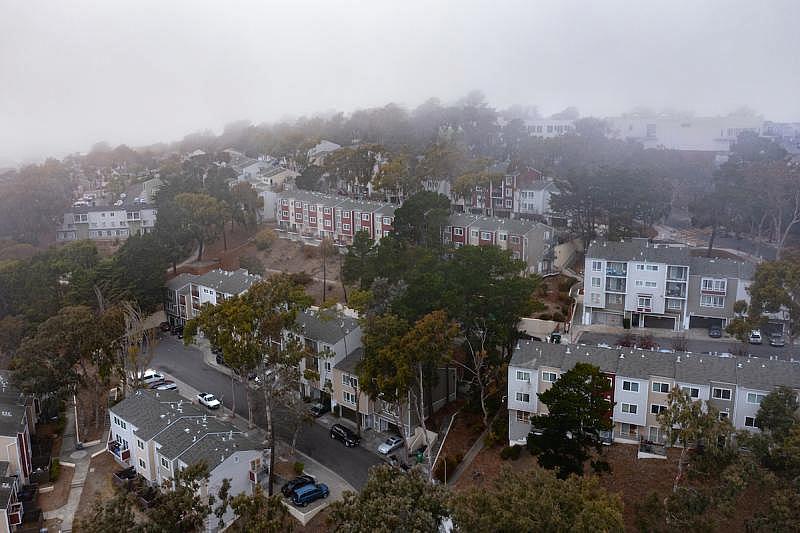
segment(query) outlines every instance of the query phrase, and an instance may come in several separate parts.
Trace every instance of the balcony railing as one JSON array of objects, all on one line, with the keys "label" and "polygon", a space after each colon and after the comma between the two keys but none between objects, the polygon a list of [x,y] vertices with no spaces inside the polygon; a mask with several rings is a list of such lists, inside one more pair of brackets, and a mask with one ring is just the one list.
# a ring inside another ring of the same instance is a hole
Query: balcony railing
[{"label": "balcony railing", "polygon": [[127,446],[116,441],[113,440],[108,442],[107,449],[114,455],[122,461],[127,462],[130,458],[130,450]]},{"label": "balcony railing", "polygon": [[607,268],[606,273],[608,276],[621,277],[626,277],[627,273],[626,269],[612,268]]},{"label": "balcony railing", "polygon": [[617,438],[621,439],[632,440],[639,440],[639,435],[637,430],[629,431],[615,430],[613,434],[615,439]]},{"label": "balcony railing", "polygon": [[685,291],[678,289],[667,289],[665,293],[667,297],[676,298],[684,298],[687,296],[686,295]]},{"label": "balcony railing", "polygon": [[614,280],[606,279],[606,291],[622,293],[626,293],[626,283],[622,282],[622,283],[615,282],[619,280]]}]

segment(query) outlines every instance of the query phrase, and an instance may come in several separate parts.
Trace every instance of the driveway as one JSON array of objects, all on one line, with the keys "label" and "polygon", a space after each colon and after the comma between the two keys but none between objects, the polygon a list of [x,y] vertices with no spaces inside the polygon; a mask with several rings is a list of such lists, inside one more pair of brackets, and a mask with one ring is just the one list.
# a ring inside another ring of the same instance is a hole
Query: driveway
[{"label": "driveway", "polygon": [[[237,382],[232,389],[231,378],[204,363],[202,351],[192,346],[185,347],[181,340],[169,335],[161,340],[155,350],[155,356],[151,366],[174,376],[193,388],[216,395],[227,409],[232,409],[232,396],[236,395],[236,413],[246,419],[248,415],[245,388]],[[312,423],[303,427],[297,440],[297,449],[317,461],[343,478],[356,489],[360,489],[367,480],[368,469],[372,466],[380,463],[380,459],[374,454],[362,448],[348,449],[335,440],[330,439],[327,429],[316,423]],[[292,435],[289,425],[285,423],[287,414],[278,411],[276,415],[276,437],[285,442],[290,441]],[[263,415],[257,412],[253,418],[259,427],[265,428]]]}]

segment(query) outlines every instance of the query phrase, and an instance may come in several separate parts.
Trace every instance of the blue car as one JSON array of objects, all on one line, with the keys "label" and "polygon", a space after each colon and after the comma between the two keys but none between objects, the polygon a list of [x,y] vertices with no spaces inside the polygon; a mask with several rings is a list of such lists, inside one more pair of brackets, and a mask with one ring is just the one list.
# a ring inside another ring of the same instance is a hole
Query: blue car
[{"label": "blue car", "polygon": [[292,502],[299,507],[304,507],[313,502],[319,499],[329,497],[329,488],[323,482],[318,484],[311,484],[305,485],[294,490],[292,496]]}]

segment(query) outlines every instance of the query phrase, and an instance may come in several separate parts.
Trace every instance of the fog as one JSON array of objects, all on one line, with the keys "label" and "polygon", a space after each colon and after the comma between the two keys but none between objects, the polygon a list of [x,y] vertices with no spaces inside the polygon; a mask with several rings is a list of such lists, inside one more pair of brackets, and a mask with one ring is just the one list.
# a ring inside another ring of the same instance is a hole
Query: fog
[{"label": "fog", "polygon": [[800,3],[795,0],[745,1],[498,1],[257,1],[249,2],[138,0],[0,1],[0,165],[88,148],[97,141],[135,145],[174,140],[199,129],[219,130],[224,123],[243,118],[256,123],[335,109],[344,111],[396,102],[412,108],[432,95],[451,102],[474,88],[482,90],[497,109],[515,103],[535,105],[545,115],[575,104],[584,115],[612,115],[636,107],[691,109],[698,114],[721,114],[746,105],[773,120],[800,120]]}]

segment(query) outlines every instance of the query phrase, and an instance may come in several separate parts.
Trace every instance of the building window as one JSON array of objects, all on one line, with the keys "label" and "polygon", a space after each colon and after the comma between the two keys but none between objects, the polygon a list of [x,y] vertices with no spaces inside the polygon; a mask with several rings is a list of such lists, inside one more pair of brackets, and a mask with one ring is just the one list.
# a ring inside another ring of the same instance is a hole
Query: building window
[{"label": "building window", "polygon": [[529,382],[531,379],[530,372],[523,371],[517,370],[516,373],[516,380],[519,381],[524,381]]},{"label": "building window", "polygon": [[724,303],[725,298],[723,296],[719,296],[702,294],[700,300],[700,306],[704,307],[723,308],[725,304]]},{"label": "building window", "polygon": [[720,412],[719,415],[719,420],[721,421],[725,420],[729,418],[729,413],[727,412]]},{"label": "building window", "polygon": [[542,381],[552,383],[556,381],[557,379],[557,374],[553,372],[543,371],[542,374]]},{"label": "building window", "polygon": [[637,392],[638,394],[639,390],[639,383],[637,382],[627,381],[623,381],[623,387],[622,387],[624,391]]},{"label": "building window", "polygon": [[659,266],[657,265],[646,265],[646,270],[651,272],[655,272],[659,271]]},{"label": "building window", "polygon": [[650,288],[656,288],[657,286],[657,282],[651,281],[645,281],[645,287]]},{"label": "building window", "polygon": [[324,222],[324,226],[327,227],[331,227],[331,220],[327,219],[325,219]]},{"label": "building window", "polygon": [[528,403],[530,402],[530,394],[526,393],[517,392],[515,397],[517,402]]},{"label": "building window", "polygon": [[453,234],[456,236],[463,236],[463,228],[458,227],[454,227],[453,230]]},{"label": "building window", "polygon": [[508,238],[506,234],[499,234],[498,236],[499,240],[503,242],[507,241],[507,237]]},{"label": "building window", "polygon": [[364,221],[369,221],[370,219],[370,214],[368,213],[362,213],[361,218]]},{"label": "building window", "polygon": [[601,272],[602,270],[602,262],[600,261],[592,261],[592,271],[597,272]]},{"label": "building window", "polygon": [[345,224],[342,225],[344,231],[349,231],[350,229],[350,224],[345,223]]},{"label": "building window", "polygon": [[332,366],[330,361],[325,361],[324,364],[324,368],[326,372],[331,372]]},{"label": "building window", "polygon": [[653,382],[652,385],[652,391],[658,393],[668,393],[671,386],[667,383],[661,382]]},{"label": "building window", "polygon": [[505,199],[505,207],[508,208],[512,208],[513,204],[512,200],[511,199],[507,199],[506,201]]},{"label": "building window", "polygon": [[720,292],[726,292],[726,280],[722,279],[717,279],[703,278],[701,282],[701,290],[705,291]]},{"label": "building window", "polygon": [[762,401],[766,396],[765,394],[759,393],[755,393],[749,392],[751,393],[747,393],[747,402],[753,404],[760,404]]},{"label": "building window", "polygon": [[593,306],[599,306],[601,303],[601,295],[597,293],[591,293],[590,296],[590,301]]},{"label": "building window", "polygon": [[309,222],[312,224],[316,224],[316,217],[312,217],[314,216],[310,217]]},{"label": "building window", "polygon": [[637,414],[638,408],[637,404],[622,403],[621,406],[622,413],[633,414]]},{"label": "building window", "polygon": [[137,439],[137,447],[142,450],[144,450],[144,444],[142,440]]},{"label": "building window", "polygon": [[755,417],[746,416],[744,422],[745,427],[755,428],[756,426],[756,422]]},{"label": "building window", "polygon": [[511,238],[510,239],[512,244],[517,244],[520,242],[520,238],[517,236],[511,236]]},{"label": "building window", "polygon": [[523,411],[516,411],[516,418],[517,422],[524,423],[530,423],[530,416],[527,412]]},{"label": "building window", "polygon": [[323,208],[323,213],[326,215],[330,215],[331,213],[331,208],[327,207]]},{"label": "building window", "polygon": [[623,304],[624,302],[624,296],[620,294],[608,294],[607,297],[607,302],[610,304]]},{"label": "building window", "polygon": [[161,457],[160,460],[161,466],[166,469],[169,470],[170,470],[170,461],[169,461],[163,457]]},{"label": "building window", "polygon": [[643,264],[637,264],[636,267],[636,269],[640,271],[644,271],[645,269],[645,265]]},{"label": "building window", "polygon": [[285,217],[289,217],[289,211],[284,210],[283,212],[282,210],[282,216]]},{"label": "building window", "polygon": [[595,288],[600,288],[601,286],[601,278],[597,277],[592,277],[591,280],[591,286]]},{"label": "building window", "polygon": [[667,298],[666,303],[668,309],[676,310],[680,310],[682,307],[681,301],[679,300],[672,299],[668,299]]},{"label": "building window", "polygon": [[350,218],[351,215],[349,211],[345,211],[343,214],[343,218],[347,219],[351,219]]},{"label": "building window", "polygon": [[638,297],[638,308],[643,309],[650,309],[651,307],[651,297]]},{"label": "building window", "polygon": [[638,426],[632,424],[622,423],[620,429],[621,435],[625,436],[634,437],[638,436]]},{"label": "building window", "polygon": [[651,406],[651,413],[657,415],[665,411],[667,408],[665,405],[653,404]]},{"label": "building window", "polygon": [[491,240],[492,236],[491,232],[486,232],[482,231],[480,234],[480,238],[483,240]]},{"label": "building window", "polygon": [[355,394],[350,393],[346,391],[343,391],[343,398],[345,402],[350,404],[355,405],[356,401],[356,397]]},{"label": "building window", "polygon": [[731,399],[732,393],[731,389],[719,388],[714,387],[712,392],[712,396],[714,399],[729,400]]},{"label": "building window", "polygon": [[695,399],[699,398],[699,389],[694,387],[682,386],[680,390],[687,394],[690,398]]}]

